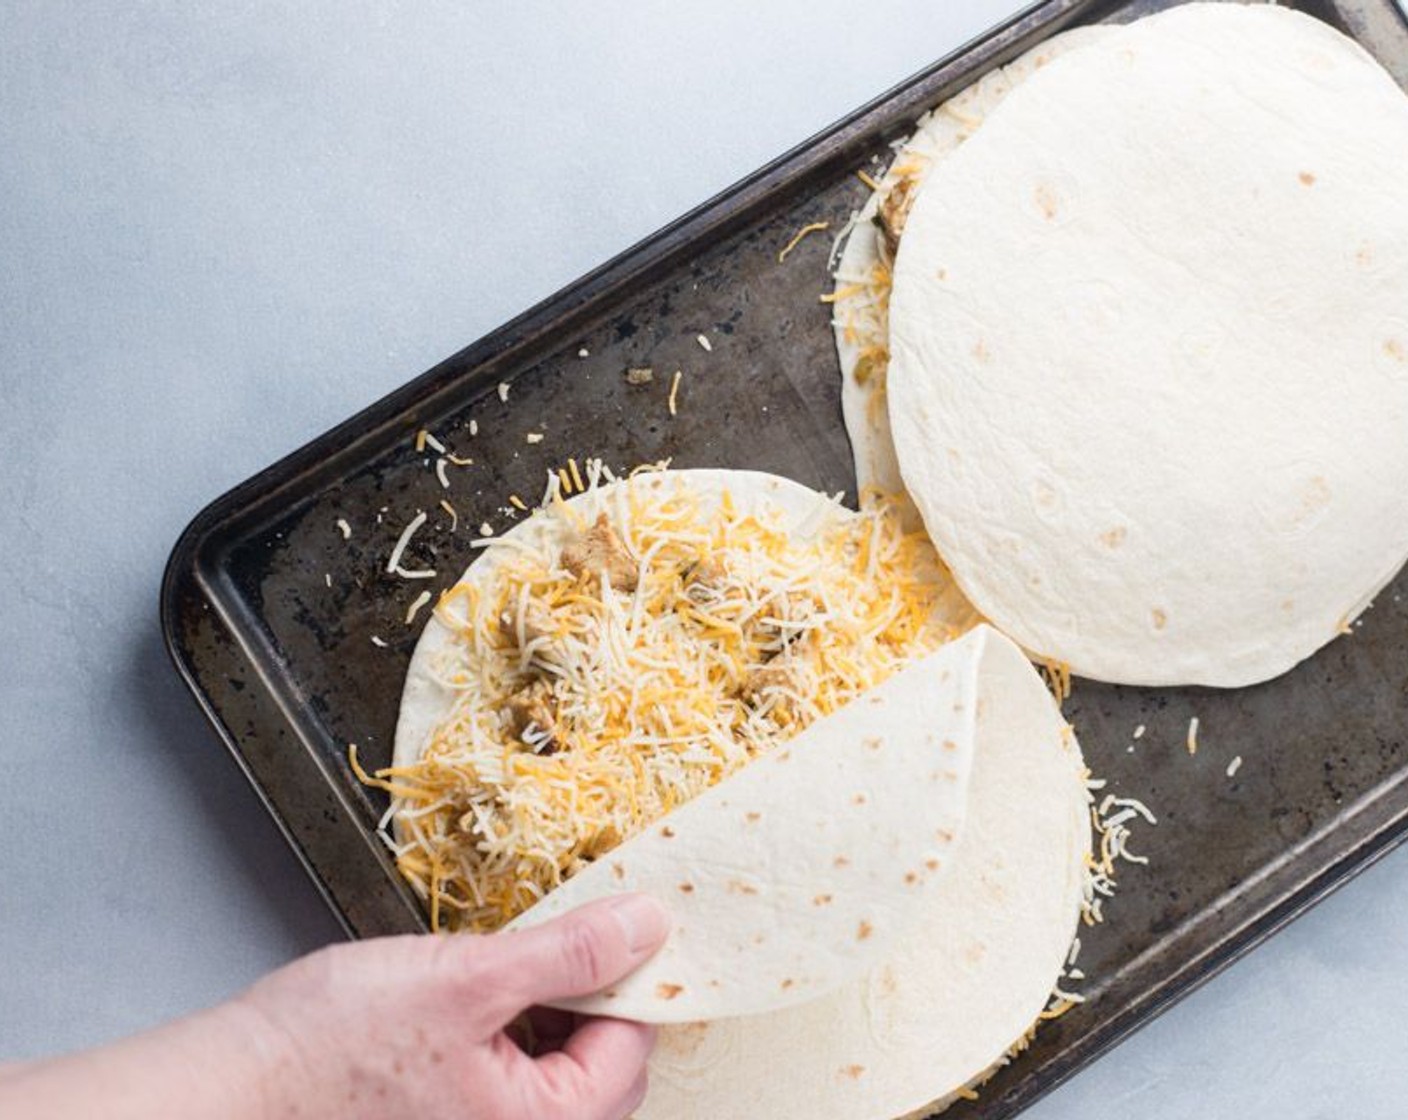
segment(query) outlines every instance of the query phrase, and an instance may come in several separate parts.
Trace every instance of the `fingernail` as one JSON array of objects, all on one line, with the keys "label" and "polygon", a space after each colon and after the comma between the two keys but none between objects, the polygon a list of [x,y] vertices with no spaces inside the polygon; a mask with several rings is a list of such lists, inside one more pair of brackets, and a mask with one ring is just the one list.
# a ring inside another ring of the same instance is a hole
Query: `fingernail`
[{"label": "fingernail", "polygon": [[647,895],[639,894],[621,895],[612,902],[611,912],[621,927],[629,950],[635,954],[645,953],[658,948],[668,934],[670,926],[669,915],[662,906]]}]

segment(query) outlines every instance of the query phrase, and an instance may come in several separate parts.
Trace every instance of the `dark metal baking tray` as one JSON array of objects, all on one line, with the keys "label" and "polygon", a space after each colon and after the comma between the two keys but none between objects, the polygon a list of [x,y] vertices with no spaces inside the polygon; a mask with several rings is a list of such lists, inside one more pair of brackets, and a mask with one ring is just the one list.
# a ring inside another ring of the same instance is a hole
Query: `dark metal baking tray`
[{"label": "dark metal baking tray", "polygon": [[[417,633],[402,617],[423,586],[386,575],[382,569],[401,528],[418,509],[431,514],[415,545],[415,561],[440,570],[432,589],[449,584],[472,558],[468,543],[483,520],[502,528],[507,494],[537,494],[546,469],[593,454],[618,467],[670,457],[677,466],[718,465],[774,471],[827,491],[854,491],[839,403],[839,376],[824,304],[830,234],[807,238],[779,265],[777,252],[803,224],[830,220],[834,231],[866,197],[855,170],[872,166],[923,110],[1066,25],[1131,18],[1167,4],[1046,0],[952,55],[220,498],[197,516],[172,551],[161,595],[165,639],[178,669],[350,935],[361,936],[424,929],[424,918],[372,833],[383,804],[351,778],[344,751],[353,740],[370,766],[387,762],[403,672]],[[1115,792],[1144,798],[1161,820],[1138,838],[1150,866],[1128,869],[1104,924],[1085,933],[1080,961],[1089,1002],[1043,1028],[1029,1051],[950,1115],[1008,1118],[1398,843],[1408,827],[1408,579],[1401,575],[1353,632],[1281,679],[1241,691],[1123,688],[1080,682],[1067,706],[1091,764]],[[1408,27],[1390,0],[1316,0],[1299,6],[1356,37],[1408,85]],[[447,492],[412,441],[426,427],[475,465],[452,470]],[[665,408],[670,374],[683,370],[678,417]],[[645,365],[657,371],[652,385],[629,386],[622,371]],[[1195,757],[1185,750],[1186,726],[1197,715],[1203,747]],[[438,503],[448,496],[460,517],[455,533]],[[1234,754],[1245,760],[1234,778],[1225,772]],[[350,541],[335,526],[342,517],[354,527]]]}]

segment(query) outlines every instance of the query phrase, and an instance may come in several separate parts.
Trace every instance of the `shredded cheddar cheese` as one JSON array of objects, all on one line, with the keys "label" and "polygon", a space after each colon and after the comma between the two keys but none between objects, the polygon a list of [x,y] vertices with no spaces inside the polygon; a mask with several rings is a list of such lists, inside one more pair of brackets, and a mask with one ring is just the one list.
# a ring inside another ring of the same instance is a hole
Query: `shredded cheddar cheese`
[{"label": "shredded cheddar cheese", "polygon": [[[940,563],[924,535],[903,531],[894,504],[879,502],[861,514],[818,498],[821,529],[813,539],[788,536],[776,516],[732,499],[706,503],[685,486],[622,487],[607,502],[609,530],[566,504],[555,481],[537,517],[560,519],[564,531],[493,543],[495,563],[483,584],[462,583],[440,597],[434,615],[456,635],[432,667],[437,679],[461,697],[448,717],[433,730],[417,763],[366,774],[352,761],[360,779],[391,794],[389,842],[401,872],[427,905],[434,928],[487,931],[499,928],[577,871],[664,814],[954,636],[932,616],[942,585]],[[591,551],[612,533],[625,556]],[[604,478],[600,464],[588,463],[588,489]]]},{"label": "shredded cheddar cheese", "polygon": [[818,221],[806,225],[800,228],[777,255],[777,260],[779,264],[783,263],[788,255],[811,233],[824,231],[828,229],[830,225],[829,221]]}]

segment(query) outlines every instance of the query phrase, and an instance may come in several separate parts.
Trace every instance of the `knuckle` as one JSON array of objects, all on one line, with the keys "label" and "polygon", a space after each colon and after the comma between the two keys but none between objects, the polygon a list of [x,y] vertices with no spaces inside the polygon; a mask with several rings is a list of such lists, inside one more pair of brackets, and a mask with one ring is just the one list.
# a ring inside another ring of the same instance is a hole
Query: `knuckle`
[{"label": "knuckle", "polygon": [[537,1120],[586,1120],[584,1113],[587,1103],[584,1099],[583,1087],[574,1067],[559,1062],[541,1062],[537,1075],[526,1089],[526,1109],[523,1115],[531,1115]]},{"label": "knuckle", "polygon": [[613,979],[610,969],[610,954],[605,940],[596,924],[582,921],[574,921],[569,923],[563,933],[561,944],[568,975],[574,984],[590,991],[603,987]]}]

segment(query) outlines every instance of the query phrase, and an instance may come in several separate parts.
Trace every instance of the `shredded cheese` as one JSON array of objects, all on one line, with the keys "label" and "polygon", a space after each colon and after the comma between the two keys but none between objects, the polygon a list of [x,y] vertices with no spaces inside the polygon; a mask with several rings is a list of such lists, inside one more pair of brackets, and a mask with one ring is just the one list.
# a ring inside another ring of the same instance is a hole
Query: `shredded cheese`
[{"label": "shredded cheese", "polygon": [[[933,617],[943,587],[941,563],[922,533],[905,533],[893,501],[856,514],[832,502],[818,507],[821,527],[816,540],[793,539],[767,513],[747,512],[731,501],[707,507],[686,487],[632,488],[600,503],[637,574],[633,587],[618,587],[587,565],[579,576],[564,567],[563,544],[589,529],[595,518],[561,502],[561,482],[553,476],[538,517],[564,519],[566,534],[487,541],[497,559],[486,585],[457,585],[441,597],[433,612],[455,637],[433,663],[432,673],[460,699],[434,731],[419,762],[364,776],[391,794],[389,843],[401,873],[425,902],[435,928],[487,931],[498,928],[576,871],[665,813],[954,636]],[[610,474],[589,460],[584,481],[590,493]]]},{"label": "shredded cheese", "polygon": [[422,510],[403,530],[395,545],[386,565],[386,572],[410,579],[425,579],[434,578],[436,573],[435,569],[425,569],[407,570],[401,566],[402,559],[413,536],[426,522],[428,515]]},{"label": "shredded cheese", "polygon": [[497,386],[497,392],[500,402],[507,403],[510,389],[510,384],[506,382],[500,382]]},{"label": "shredded cheese", "polygon": [[776,259],[779,264],[783,263],[788,255],[811,233],[824,231],[828,229],[830,225],[829,221],[818,221],[806,225],[799,229],[778,254]]},{"label": "shredded cheese", "polygon": [[447,500],[441,499],[440,506],[451,518],[451,523],[450,532],[456,532],[458,524],[458,515],[454,506]]},{"label": "shredded cheese", "polygon": [[350,539],[352,534],[352,529],[348,521],[344,518],[337,518],[336,525],[344,540]]},{"label": "shredded cheese", "polygon": [[429,591],[422,591],[410,605],[407,610],[405,617],[405,624],[408,625],[412,624],[416,616],[423,607],[430,602],[432,596]]},{"label": "shredded cheese", "polygon": [[668,401],[668,407],[669,413],[672,417],[677,415],[677,398],[682,376],[682,370],[676,370],[673,376]]},{"label": "shredded cheese", "polygon": [[1195,716],[1190,719],[1188,727],[1186,741],[1187,752],[1191,756],[1197,755],[1198,743],[1199,718]]}]

